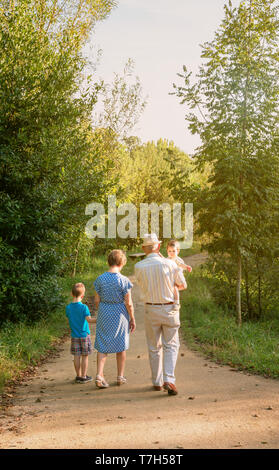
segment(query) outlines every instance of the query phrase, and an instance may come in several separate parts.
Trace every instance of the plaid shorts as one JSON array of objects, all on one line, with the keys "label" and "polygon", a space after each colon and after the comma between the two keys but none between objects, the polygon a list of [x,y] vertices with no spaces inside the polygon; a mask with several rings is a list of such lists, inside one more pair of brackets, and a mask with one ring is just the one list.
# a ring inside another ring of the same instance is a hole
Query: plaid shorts
[{"label": "plaid shorts", "polygon": [[91,338],[89,334],[87,337],[81,338],[71,338],[71,346],[70,350],[71,354],[78,356],[83,355],[88,355],[92,353],[92,349]]}]

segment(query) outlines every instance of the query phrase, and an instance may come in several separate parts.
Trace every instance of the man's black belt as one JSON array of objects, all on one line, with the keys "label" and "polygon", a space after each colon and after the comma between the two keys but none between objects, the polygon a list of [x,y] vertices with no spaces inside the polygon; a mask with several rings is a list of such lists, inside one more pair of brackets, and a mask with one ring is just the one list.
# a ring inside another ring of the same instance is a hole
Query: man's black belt
[{"label": "man's black belt", "polygon": [[174,302],[162,303],[152,303],[146,302],[147,305],[167,305],[174,304]]}]

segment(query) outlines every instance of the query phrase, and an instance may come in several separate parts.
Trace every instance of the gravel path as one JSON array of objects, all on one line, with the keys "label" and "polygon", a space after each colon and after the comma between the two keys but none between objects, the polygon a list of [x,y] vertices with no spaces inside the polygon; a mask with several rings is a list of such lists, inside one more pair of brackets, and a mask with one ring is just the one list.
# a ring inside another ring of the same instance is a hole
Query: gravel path
[{"label": "gravel path", "polygon": [[[111,386],[105,390],[97,390],[93,382],[84,385],[74,384],[74,370],[71,356],[69,352],[70,340],[64,342],[58,357],[54,357],[38,369],[35,376],[28,379],[16,388],[13,405],[0,415],[0,448],[5,449],[145,449],[164,449],[279,448],[279,381],[246,374],[211,362],[198,353],[190,351],[185,344],[181,344],[176,372],[179,394],[173,397],[164,392],[152,391],[143,322],[143,305],[140,301],[139,290],[135,284],[133,295],[136,310],[137,330],[131,337],[131,345],[127,355],[126,375],[129,383],[121,387],[116,386],[116,368],[114,354],[108,357],[105,375]],[[95,376],[96,366],[96,353],[90,357],[89,375]],[[201,254],[187,258],[187,263],[195,266],[204,259]]]}]

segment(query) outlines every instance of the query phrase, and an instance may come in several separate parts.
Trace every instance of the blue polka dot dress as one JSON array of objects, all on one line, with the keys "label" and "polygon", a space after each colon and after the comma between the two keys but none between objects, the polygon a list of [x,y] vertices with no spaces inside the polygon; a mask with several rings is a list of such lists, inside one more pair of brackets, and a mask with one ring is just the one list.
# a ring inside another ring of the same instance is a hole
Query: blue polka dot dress
[{"label": "blue polka dot dress", "polygon": [[118,273],[105,272],[97,278],[94,284],[94,288],[99,295],[101,300],[99,305],[96,328],[96,334],[94,347],[98,352],[105,353],[114,353],[121,352],[129,348],[129,322],[130,318],[124,302],[124,298],[128,291],[133,285],[128,278]]}]

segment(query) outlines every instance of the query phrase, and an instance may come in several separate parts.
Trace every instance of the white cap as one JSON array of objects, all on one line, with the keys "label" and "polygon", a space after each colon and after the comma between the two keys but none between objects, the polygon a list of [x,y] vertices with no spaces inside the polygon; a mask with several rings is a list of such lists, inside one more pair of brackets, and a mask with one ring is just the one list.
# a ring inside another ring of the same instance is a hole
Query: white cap
[{"label": "white cap", "polygon": [[150,233],[152,234],[145,234],[143,237],[143,242],[142,246],[150,246],[155,245],[163,242],[159,240],[158,241],[157,235],[154,233]]}]

